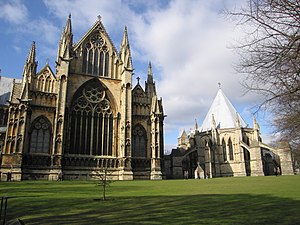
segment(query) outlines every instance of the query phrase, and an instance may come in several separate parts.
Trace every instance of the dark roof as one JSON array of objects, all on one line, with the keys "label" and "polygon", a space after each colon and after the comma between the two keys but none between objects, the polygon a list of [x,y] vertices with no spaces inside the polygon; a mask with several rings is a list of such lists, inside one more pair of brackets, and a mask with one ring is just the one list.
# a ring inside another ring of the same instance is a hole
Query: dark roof
[{"label": "dark roof", "polygon": [[[14,78],[9,78],[1,76],[0,77],[0,105],[8,105],[8,103],[7,101],[9,100],[11,91],[12,89]],[[18,80],[17,80],[18,82],[20,81]]]}]

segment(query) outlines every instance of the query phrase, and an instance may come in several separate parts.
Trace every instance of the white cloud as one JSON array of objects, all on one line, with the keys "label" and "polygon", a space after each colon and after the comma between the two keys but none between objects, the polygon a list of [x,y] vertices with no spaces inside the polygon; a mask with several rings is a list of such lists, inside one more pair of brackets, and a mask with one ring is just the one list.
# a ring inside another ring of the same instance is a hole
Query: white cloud
[{"label": "white cloud", "polygon": [[[244,91],[240,83],[242,76],[235,73],[232,66],[237,57],[229,47],[241,36],[240,30],[236,29],[234,22],[225,19],[219,12],[225,7],[229,8],[238,7],[246,1],[218,0],[213,1],[197,0],[192,0],[188,2],[184,0],[175,0],[167,2],[157,1],[148,1],[118,0],[112,1],[80,0],[65,0],[57,1],[43,0],[53,15],[65,22],[68,12],[72,13],[73,31],[78,34],[78,31],[82,32],[77,38],[89,29],[96,20],[97,15],[101,15],[104,24],[115,43],[117,48],[122,36],[123,26],[128,25],[129,35],[136,75],[146,78],[147,64],[150,59],[154,68],[158,94],[163,97],[164,109],[168,116],[165,125],[166,135],[174,135],[174,130],[184,129],[188,130],[187,126],[193,126],[196,117],[200,126],[218,89],[218,83],[222,83],[222,89],[234,105],[242,105],[241,111],[249,115],[249,106],[257,101],[257,96],[252,94],[243,95]],[[171,145],[177,142],[176,136],[172,142],[168,136],[167,138]]]},{"label": "white cloud", "polygon": [[[224,19],[219,13],[224,7],[231,8],[245,3],[245,1],[221,0],[210,1],[200,0],[187,1],[183,0],[164,1],[156,0],[149,1],[131,0],[62,0],[58,1],[44,0],[49,13],[52,17],[28,19],[28,11],[20,1],[15,0],[11,3],[1,4],[6,6],[5,12],[0,12],[0,19],[12,9],[8,7],[14,7],[15,11],[6,20],[16,24],[18,30],[24,34],[31,34],[38,41],[37,46],[42,64],[48,57],[55,60],[59,36],[70,12],[72,16],[72,23],[75,42],[96,22],[98,14],[101,15],[103,23],[117,48],[121,41],[124,25],[128,25],[129,39],[133,56],[133,62],[136,69],[135,73],[142,78],[146,77],[148,60],[152,61],[153,70],[159,96],[163,96],[164,110],[168,116],[165,121],[166,145],[174,146],[177,142],[177,136],[180,129],[190,130],[196,117],[200,126],[218,89],[218,83],[222,83],[222,89],[234,105],[238,105],[242,114],[248,116],[250,106],[257,101],[257,96],[251,94],[243,95],[244,90],[240,84],[242,77],[234,72],[232,66],[237,57],[232,50],[228,48],[235,40],[240,38],[242,32],[237,29],[232,21]],[[23,17],[23,24],[16,23]]]},{"label": "white cloud", "polygon": [[80,32],[85,32],[94,24],[97,19],[98,15],[100,15],[105,27],[109,29],[108,33],[113,35],[117,32],[120,32],[119,28],[124,26],[123,22],[128,20],[134,13],[129,10],[128,6],[124,4],[121,0],[108,1],[104,0],[59,0],[61,1],[44,0],[45,4],[53,15],[59,18],[63,21],[66,21],[68,14],[71,13],[72,17],[72,22],[73,26],[76,30],[77,35]]},{"label": "white cloud", "polygon": [[9,2],[4,2],[0,3],[0,9],[1,7],[0,14],[0,18],[14,24],[19,24],[23,23],[23,21],[27,19],[28,13],[28,11],[25,5],[23,4],[22,4],[21,0],[13,0]]},{"label": "white cloud", "polygon": [[218,82],[222,82],[222,88],[229,98],[238,102],[245,97],[242,96],[242,88],[239,82],[239,78],[232,68],[235,57],[232,51],[228,48],[237,34],[234,28],[235,26],[224,19],[219,13],[222,8],[222,1],[191,1],[187,4],[183,1],[178,0],[171,3],[166,9],[154,11],[150,9],[145,15],[139,17],[137,22],[132,24],[135,34],[134,38],[135,48],[144,53],[144,58],[150,58],[153,62],[153,66],[157,65],[160,71],[161,78],[158,84],[158,91],[164,100],[165,111],[168,115],[168,122],[172,124],[177,124],[184,121],[188,125],[195,117],[203,119],[218,89]]}]

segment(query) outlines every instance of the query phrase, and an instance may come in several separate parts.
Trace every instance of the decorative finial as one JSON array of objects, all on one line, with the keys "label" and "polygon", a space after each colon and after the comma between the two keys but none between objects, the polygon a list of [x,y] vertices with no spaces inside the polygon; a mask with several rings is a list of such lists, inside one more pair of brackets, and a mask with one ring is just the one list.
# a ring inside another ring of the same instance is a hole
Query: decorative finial
[{"label": "decorative finial", "polygon": [[137,79],[138,85],[139,83],[140,77],[135,78]]},{"label": "decorative finial", "polygon": [[46,64],[49,65],[49,58],[46,59]]},{"label": "decorative finial", "polygon": [[220,82],[218,83],[219,89],[221,89],[221,83]]},{"label": "decorative finial", "polygon": [[102,18],[99,14],[97,17],[100,22]]}]

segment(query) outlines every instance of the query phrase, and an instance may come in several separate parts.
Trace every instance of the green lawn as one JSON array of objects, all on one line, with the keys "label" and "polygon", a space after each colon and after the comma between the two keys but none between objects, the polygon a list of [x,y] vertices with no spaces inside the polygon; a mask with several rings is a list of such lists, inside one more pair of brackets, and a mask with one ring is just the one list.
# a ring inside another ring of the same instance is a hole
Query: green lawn
[{"label": "green lawn", "polygon": [[100,201],[102,193],[100,187],[96,185],[96,181],[65,181],[61,182],[35,181],[11,182],[0,182],[0,196],[16,197],[9,199],[8,204],[7,219],[20,218],[27,224],[300,224],[300,176],[273,176],[271,177],[261,177],[219,178],[204,180],[173,180],[151,181],[119,181],[112,183],[107,193],[108,201]]}]

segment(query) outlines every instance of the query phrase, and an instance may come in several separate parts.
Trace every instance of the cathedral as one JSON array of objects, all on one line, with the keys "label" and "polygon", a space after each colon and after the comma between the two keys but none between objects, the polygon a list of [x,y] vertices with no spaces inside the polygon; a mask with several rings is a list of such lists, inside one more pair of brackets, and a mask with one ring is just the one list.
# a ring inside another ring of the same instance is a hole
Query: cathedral
[{"label": "cathedral", "polygon": [[148,68],[148,76],[145,85],[145,89],[139,84],[139,78],[136,86],[132,87],[133,68],[130,48],[126,26],[120,48],[118,52],[99,18],[77,43],[73,42],[71,18],[70,15],[59,41],[55,72],[47,63],[40,71],[37,71],[36,46],[33,42],[26,61],[21,80],[0,77],[0,163],[1,179],[6,180],[9,173],[13,180],[36,179],[56,180],[61,172],[64,179],[95,179],[98,173],[104,170],[108,171],[112,179],[121,180],[144,179],[163,179],[163,151],[164,141],[163,128],[164,116],[162,100],[157,97],[156,89],[150,62]]},{"label": "cathedral", "polygon": [[171,154],[165,156],[165,172],[167,178],[207,178],[237,176],[253,176],[280,175],[293,175],[293,167],[291,151],[289,144],[284,142],[280,142],[277,148],[275,148],[263,143],[260,133],[260,128],[255,118],[253,120],[253,124],[252,128],[247,124],[231,103],[220,87],[216,96],[200,128],[195,120],[195,127],[190,130],[189,135],[184,129],[178,137],[178,145],[176,149],[173,149]]}]

